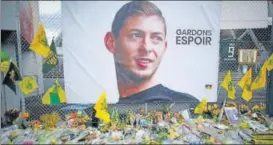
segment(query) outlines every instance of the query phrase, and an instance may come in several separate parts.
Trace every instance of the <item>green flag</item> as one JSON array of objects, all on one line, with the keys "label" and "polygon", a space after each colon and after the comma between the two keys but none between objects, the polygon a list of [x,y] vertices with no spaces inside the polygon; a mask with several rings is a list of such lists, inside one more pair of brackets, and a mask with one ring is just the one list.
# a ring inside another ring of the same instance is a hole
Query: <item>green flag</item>
[{"label": "green flag", "polygon": [[1,62],[8,61],[9,61],[9,57],[6,51],[2,49],[1,52]]},{"label": "green flag", "polygon": [[22,80],[22,78],[18,68],[17,67],[13,62],[10,62],[9,70],[8,71],[4,79],[3,84],[7,85],[16,95],[16,87],[15,82],[21,80]]},{"label": "green flag", "polygon": [[55,85],[53,90],[54,91],[50,92],[50,98],[51,104],[60,104],[61,102],[58,94],[58,90],[59,86],[57,85]]},{"label": "green flag", "polygon": [[57,56],[56,49],[54,41],[54,40],[53,38],[50,46],[51,51],[49,56],[47,57],[46,58],[46,59],[43,65],[43,73],[47,73],[53,69],[58,64],[58,60]]},{"label": "green flag", "polygon": [[45,104],[49,104],[53,105],[62,103],[66,103],[66,99],[65,92],[60,85],[58,80],[56,80],[56,81],[46,92],[43,96],[42,99],[42,103]]}]

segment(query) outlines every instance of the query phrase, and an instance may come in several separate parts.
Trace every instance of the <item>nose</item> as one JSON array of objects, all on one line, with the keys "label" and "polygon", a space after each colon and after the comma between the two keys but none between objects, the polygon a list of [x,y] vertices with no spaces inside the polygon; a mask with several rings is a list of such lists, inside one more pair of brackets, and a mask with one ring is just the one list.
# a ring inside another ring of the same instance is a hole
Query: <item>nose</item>
[{"label": "nose", "polygon": [[140,52],[146,53],[150,53],[152,50],[152,44],[151,40],[149,36],[146,36],[143,40],[142,45],[140,50],[142,51]]}]

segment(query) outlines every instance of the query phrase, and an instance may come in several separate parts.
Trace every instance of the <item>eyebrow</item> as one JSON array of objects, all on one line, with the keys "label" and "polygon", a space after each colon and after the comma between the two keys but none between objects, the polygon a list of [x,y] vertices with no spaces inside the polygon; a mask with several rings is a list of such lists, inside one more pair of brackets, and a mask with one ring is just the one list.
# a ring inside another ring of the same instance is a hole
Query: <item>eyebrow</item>
[{"label": "eyebrow", "polygon": [[[142,33],[146,33],[145,32],[139,29],[131,29],[130,32],[134,31]],[[165,35],[161,32],[152,32],[152,35]]]},{"label": "eyebrow", "polygon": [[154,32],[151,34],[156,35],[163,35],[164,37],[164,34],[160,32]]}]

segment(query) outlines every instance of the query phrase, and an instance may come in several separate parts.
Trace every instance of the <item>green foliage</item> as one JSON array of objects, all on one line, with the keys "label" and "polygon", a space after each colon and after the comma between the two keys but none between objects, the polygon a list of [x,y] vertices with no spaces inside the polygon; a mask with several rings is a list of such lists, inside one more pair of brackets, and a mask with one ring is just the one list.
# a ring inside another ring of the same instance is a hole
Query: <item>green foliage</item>
[{"label": "green foliage", "polygon": [[173,107],[175,104],[174,103],[169,105],[164,105],[162,109],[161,110],[164,114],[171,111]]},{"label": "green foliage", "polygon": [[111,121],[117,123],[119,123],[120,122],[119,113],[118,109],[115,107],[112,112],[111,115]]},{"label": "green foliage", "polygon": [[169,136],[168,132],[161,132],[157,135],[160,135],[154,140],[160,144],[162,144],[163,141],[168,139],[168,134]]}]

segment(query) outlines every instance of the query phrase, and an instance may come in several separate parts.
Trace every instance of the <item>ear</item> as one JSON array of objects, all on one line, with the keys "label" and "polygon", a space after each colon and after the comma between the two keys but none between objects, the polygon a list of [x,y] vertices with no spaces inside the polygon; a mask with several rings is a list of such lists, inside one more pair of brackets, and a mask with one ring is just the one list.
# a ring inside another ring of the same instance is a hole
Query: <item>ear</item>
[{"label": "ear", "polygon": [[165,41],[165,52],[168,47],[168,43],[169,42]]},{"label": "ear", "polygon": [[113,53],[115,53],[115,41],[114,36],[112,32],[107,32],[104,38],[104,41],[105,45],[108,50],[109,51]]}]

